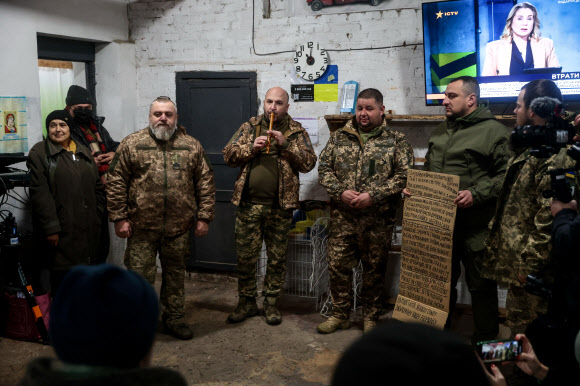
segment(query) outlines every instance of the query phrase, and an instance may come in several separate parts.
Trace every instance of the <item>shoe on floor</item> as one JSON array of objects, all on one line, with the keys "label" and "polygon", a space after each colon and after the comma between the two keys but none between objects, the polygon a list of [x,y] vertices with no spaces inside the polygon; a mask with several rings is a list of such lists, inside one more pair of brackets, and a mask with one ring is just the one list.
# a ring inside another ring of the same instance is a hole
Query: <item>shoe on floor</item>
[{"label": "shoe on floor", "polygon": [[277,325],[281,323],[282,318],[277,306],[278,299],[275,297],[266,296],[264,300],[264,304],[263,306],[266,319],[266,323],[270,325]]},{"label": "shoe on floor", "polygon": [[363,331],[365,334],[369,332],[374,328],[376,327],[377,323],[376,321],[372,320],[368,319],[370,320],[364,320],[363,323]]},{"label": "shoe on floor", "polygon": [[191,328],[186,323],[182,322],[166,322],[164,326],[165,328],[165,332],[170,335],[179,339],[184,340],[189,340],[193,338],[193,333]]},{"label": "shoe on floor", "polygon": [[346,320],[337,318],[338,317],[331,316],[324,322],[318,325],[317,328],[318,332],[324,334],[334,333],[337,329],[346,329],[350,328],[351,324],[350,320]]},{"label": "shoe on floor", "polygon": [[253,297],[239,296],[238,304],[235,310],[228,316],[227,321],[231,323],[238,323],[244,321],[248,317],[252,317],[258,315],[258,308],[256,303],[256,299]]}]

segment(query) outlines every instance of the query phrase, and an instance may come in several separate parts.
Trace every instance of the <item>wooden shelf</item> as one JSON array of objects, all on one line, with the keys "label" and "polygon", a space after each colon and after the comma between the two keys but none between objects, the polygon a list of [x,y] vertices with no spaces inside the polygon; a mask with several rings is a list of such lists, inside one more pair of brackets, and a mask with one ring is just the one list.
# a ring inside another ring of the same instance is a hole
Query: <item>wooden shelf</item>
[{"label": "wooden shelf", "polygon": [[[384,114],[388,122],[397,121],[445,121],[445,115],[418,115],[414,114],[408,115]],[[324,117],[331,133],[341,128],[346,124],[348,120],[352,118],[354,114],[346,113],[348,114],[325,115]],[[495,115],[496,119],[505,125],[509,127],[513,126],[515,122],[515,115]]]},{"label": "wooden shelf", "polygon": [[326,115],[324,117],[331,133],[343,127],[344,127],[348,120],[352,118],[354,114],[348,113],[344,114],[328,115]]}]

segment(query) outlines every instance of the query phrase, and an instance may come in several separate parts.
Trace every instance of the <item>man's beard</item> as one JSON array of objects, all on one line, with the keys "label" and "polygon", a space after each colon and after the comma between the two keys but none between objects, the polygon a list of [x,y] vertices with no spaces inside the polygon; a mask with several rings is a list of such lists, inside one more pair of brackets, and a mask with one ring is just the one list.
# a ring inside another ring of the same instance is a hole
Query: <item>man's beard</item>
[{"label": "man's beard", "polygon": [[172,137],[176,130],[176,124],[172,127],[167,126],[159,124],[158,125],[154,127],[151,123],[149,127],[151,132],[158,140],[165,141],[167,141]]}]

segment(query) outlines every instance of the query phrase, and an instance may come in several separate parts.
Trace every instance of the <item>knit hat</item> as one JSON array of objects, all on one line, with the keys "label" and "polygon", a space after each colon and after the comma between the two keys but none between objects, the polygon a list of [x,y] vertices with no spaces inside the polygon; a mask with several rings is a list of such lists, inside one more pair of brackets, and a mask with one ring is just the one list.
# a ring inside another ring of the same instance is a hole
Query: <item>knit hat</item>
[{"label": "knit hat", "polygon": [[93,98],[88,90],[80,86],[75,85],[71,85],[68,91],[66,99],[66,105],[71,106],[79,104],[89,104],[94,105]]},{"label": "knit hat", "polygon": [[102,264],[95,266],[76,266],[66,275],[57,292],[52,305],[49,331],[53,345],[59,359],[66,363],[123,368],[136,367],[149,351],[153,343],[159,316],[158,298],[154,289],[145,279],[136,273],[108,264]]},{"label": "knit hat", "polygon": [[392,321],[379,325],[348,348],[340,360],[334,373],[332,385],[362,385],[373,384],[382,379],[393,385],[402,384],[416,385],[441,382],[446,385],[489,385],[483,368],[477,358],[473,348],[462,342],[461,338],[447,331],[420,324]]},{"label": "knit hat", "polygon": [[64,121],[70,126],[71,119],[72,119],[68,111],[64,110],[55,110],[48,115],[46,119],[46,128],[48,131],[51,122],[56,119]]}]

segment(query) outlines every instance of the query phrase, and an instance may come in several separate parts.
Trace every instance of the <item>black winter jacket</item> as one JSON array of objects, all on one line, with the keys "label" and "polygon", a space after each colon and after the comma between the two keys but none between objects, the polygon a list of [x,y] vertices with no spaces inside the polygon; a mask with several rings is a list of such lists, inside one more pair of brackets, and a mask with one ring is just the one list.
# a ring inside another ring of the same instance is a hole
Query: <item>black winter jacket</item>
[{"label": "black winter jacket", "polygon": [[56,269],[69,269],[78,264],[88,264],[95,261],[100,232],[101,217],[105,209],[105,194],[96,165],[90,152],[87,148],[77,143],[77,150],[75,154],[47,139],[34,145],[30,151],[27,163],[30,176],[30,193],[33,217],[34,233],[39,240],[46,240],[46,236],[59,233],[59,245],[52,249],[50,265]]}]

